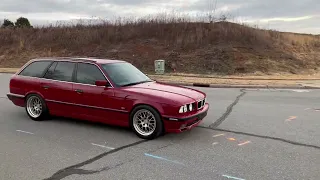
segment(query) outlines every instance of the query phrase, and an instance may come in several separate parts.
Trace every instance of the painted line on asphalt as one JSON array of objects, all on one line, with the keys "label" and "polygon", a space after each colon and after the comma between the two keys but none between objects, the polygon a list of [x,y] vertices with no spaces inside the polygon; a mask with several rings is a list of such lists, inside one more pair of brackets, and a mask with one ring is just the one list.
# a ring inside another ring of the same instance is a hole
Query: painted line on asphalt
[{"label": "painted line on asphalt", "polygon": [[214,137],[225,136],[223,135],[225,134],[218,134],[216,135],[212,136]]},{"label": "painted line on asphalt", "polygon": [[234,138],[226,138],[231,141],[236,141],[236,139]]},{"label": "painted line on asphalt", "polygon": [[218,142],[215,142],[211,144],[214,145],[212,146],[219,144]]},{"label": "painted line on asphalt", "polygon": [[284,121],[291,121],[297,118],[297,116],[290,116],[289,118]]},{"label": "painted line on asphalt", "polygon": [[184,164],[177,161],[169,160],[169,159],[158,156],[153,155],[151,154],[145,153],[145,156],[151,157],[157,159],[166,161],[177,164],[184,165]]},{"label": "painted line on asphalt", "polygon": [[298,92],[311,92],[308,90],[301,90],[297,89],[299,90],[293,90],[291,91]]},{"label": "painted line on asphalt", "polygon": [[90,143],[94,146],[96,146],[108,149],[114,150],[116,148],[106,146],[93,143]]},{"label": "painted line on asphalt", "polygon": [[30,132],[19,130],[15,130],[18,132],[20,132],[28,134],[33,134],[31,135],[35,134]]},{"label": "painted line on asphalt", "polygon": [[227,178],[229,179],[242,180],[246,180],[244,179],[232,176],[226,175],[222,175],[222,176]]},{"label": "painted line on asphalt", "polygon": [[245,141],[247,142],[240,143],[237,145],[242,146],[244,145],[252,142],[249,141]]}]

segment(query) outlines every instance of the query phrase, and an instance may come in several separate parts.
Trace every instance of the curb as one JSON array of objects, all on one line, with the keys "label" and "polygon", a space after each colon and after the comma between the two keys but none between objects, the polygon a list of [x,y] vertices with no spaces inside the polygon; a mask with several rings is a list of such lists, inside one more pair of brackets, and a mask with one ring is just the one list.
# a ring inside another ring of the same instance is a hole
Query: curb
[{"label": "curb", "polygon": [[297,85],[287,85],[289,86],[281,85],[237,85],[219,84],[212,84],[194,83],[184,83],[168,82],[158,81],[158,82],[172,85],[189,86],[199,87],[218,88],[245,88],[264,89],[320,89],[320,87],[309,86]]}]

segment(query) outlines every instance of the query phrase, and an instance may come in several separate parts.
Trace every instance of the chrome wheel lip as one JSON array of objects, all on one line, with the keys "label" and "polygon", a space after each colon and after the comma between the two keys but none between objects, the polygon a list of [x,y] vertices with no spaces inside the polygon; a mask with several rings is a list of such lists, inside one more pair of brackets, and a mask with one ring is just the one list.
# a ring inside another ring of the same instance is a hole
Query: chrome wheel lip
[{"label": "chrome wheel lip", "polygon": [[156,129],[156,119],[153,113],[150,111],[146,109],[140,109],[134,114],[133,119],[133,126],[137,133],[138,132],[140,135],[144,136],[148,136],[152,134],[153,134]]},{"label": "chrome wheel lip", "polygon": [[33,118],[39,118],[42,113],[42,103],[39,97],[35,96],[30,96],[32,97],[28,98],[26,106],[28,114]]}]

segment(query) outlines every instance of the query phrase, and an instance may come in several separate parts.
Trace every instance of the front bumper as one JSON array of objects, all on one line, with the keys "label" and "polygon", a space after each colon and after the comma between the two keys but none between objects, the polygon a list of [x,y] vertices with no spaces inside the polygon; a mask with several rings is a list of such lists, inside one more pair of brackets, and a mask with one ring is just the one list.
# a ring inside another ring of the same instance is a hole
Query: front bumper
[{"label": "front bumper", "polygon": [[164,118],[164,123],[165,131],[168,133],[178,133],[189,130],[201,123],[202,121],[207,115],[209,108],[209,104],[207,104],[196,114],[191,116],[180,118],[168,117]]}]

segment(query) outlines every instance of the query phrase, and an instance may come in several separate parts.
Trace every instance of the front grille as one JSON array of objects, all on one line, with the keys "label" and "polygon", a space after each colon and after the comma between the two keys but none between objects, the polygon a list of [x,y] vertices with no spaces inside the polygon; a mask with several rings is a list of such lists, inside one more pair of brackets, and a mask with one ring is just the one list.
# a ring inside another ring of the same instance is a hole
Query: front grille
[{"label": "front grille", "polygon": [[205,99],[201,99],[203,100],[198,101],[197,108],[199,109],[203,108],[203,107],[205,104]]}]

